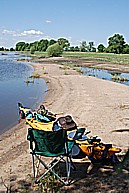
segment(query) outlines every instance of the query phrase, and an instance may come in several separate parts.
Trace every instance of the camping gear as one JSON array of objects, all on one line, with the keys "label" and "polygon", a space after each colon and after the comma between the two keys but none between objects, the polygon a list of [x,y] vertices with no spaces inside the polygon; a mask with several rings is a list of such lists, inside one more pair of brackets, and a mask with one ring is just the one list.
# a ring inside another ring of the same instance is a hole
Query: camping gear
[{"label": "camping gear", "polygon": [[119,161],[118,160],[115,154],[121,152],[121,149],[116,147],[112,147],[112,144],[96,143],[91,144],[93,145],[85,143],[80,143],[79,145],[81,150],[86,154],[93,164],[100,163],[105,165],[108,164],[114,164]]},{"label": "camping gear", "polygon": [[40,122],[36,120],[33,118],[29,119],[26,119],[26,124],[30,124],[28,125],[35,129],[47,131],[53,131],[53,126],[54,122],[47,122],[49,123]]},{"label": "camping gear", "polygon": [[30,119],[31,118],[33,117],[33,112],[30,108],[26,107],[25,107],[19,102],[18,101],[18,106],[19,120],[21,119],[25,119],[28,115]]},{"label": "camping gear", "polygon": [[[25,107],[20,103],[18,103],[18,110],[19,116],[19,120],[22,119],[29,119],[34,118],[38,121],[40,122],[44,122],[46,123],[51,122],[56,120],[56,115],[57,117],[58,113],[56,114],[54,114],[45,109],[44,105],[42,105],[39,107],[41,108],[36,111],[37,110],[33,110],[27,107]],[[60,112],[59,114],[61,114]]]},{"label": "camping gear", "polygon": [[[67,139],[67,135],[66,130],[61,130],[63,129],[54,132],[52,131],[46,131],[29,128],[28,131],[27,139],[29,140],[30,144],[30,148],[32,156],[32,163],[34,176],[34,180],[36,183],[40,182],[41,179],[45,177],[45,175],[49,172],[53,173],[64,185],[68,185],[70,182],[70,174],[71,168],[75,169],[75,168],[72,162],[72,155],[71,153],[75,143],[74,141],[70,141]],[[66,180],[61,177],[56,171],[55,167],[60,161],[65,161],[66,167]],[[44,168],[44,172],[43,173],[39,175],[39,166],[41,165],[41,163]],[[53,158],[48,165],[48,163],[45,163],[45,157]],[[36,166],[35,167],[36,164],[35,159],[39,160],[38,161],[38,165]]]},{"label": "camping gear", "polygon": [[112,144],[103,144],[105,143],[101,142],[101,139],[96,137],[88,138],[87,135],[88,133],[89,135],[90,131],[86,132],[85,129],[86,128],[79,128],[78,130],[68,133],[69,140],[71,137],[72,141],[74,139],[80,148],[83,153],[85,153],[85,156],[89,156],[88,157],[91,161],[92,164],[100,163],[105,165],[108,164],[114,164],[118,162],[118,160],[116,154],[117,153],[121,152],[121,149],[117,147],[113,147]]},{"label": "camping gear", "polygon": [[72,115],[67,115],[63,117],[59,117],[56,122],[64,129],[68,131],[75,130],[77,129],[77,125],[71,116]]},{"label": "camping gear", "polygon": [[64,129],[68,131],[66,132],[68,132],[74,129],[77,130],[77,126],[76,123],[75,123],[70,115],[66,115],[68,116],[58,118],[56,121],[50,122],[51,121],[47,122],[44,122],[46,121],[42,122],[40,121],[36,118],[35,117],[30,119],[26,119],[26,123],[30,125],[32,127],[36,129],[48,131],[56,131],[60,129]]},{"label": "camping gear", "polygon": [[[49,118],[36,112],[34,115],[34,117],[38,122],[42,122],[46,123],[51,122]],[[28,117],[27,118],[28,120]]]},{"label": "camping gear", "polygon": [[[85,128],[77,128],[76,123],[72,120],[67,123],[65,117],[61,118],[61,122],[60,120],[59,122],[60,118],[56,120],[58,121],[46,123],[40,122],[32,118],[33,119],[26,119],[26,123],[28,123],[32,128],[40,130],[49,131],[55,131],[62,130],[62,129],[67,131],[67,135],[69,139],[71,139],[75,141],[78,147],[76,150],[74,150],[73,156],[79,155],[79,151],[83,152],[91,161],[91,162],[95,164],[96,163],[106,164],[110,162],[110,163],[115,164],[115,163],[117,159],[114,159],[115,154],[120,152],[121,150],[120,148],[114,147],[113,148],[111,144],[106,144],[102,143],[100,138],[95,137],[89,138],[87,135],[91,132],[86,130]],[[71,129],[75,129],[73,130],[71,132]],[[77,154],[75,155],[75,152],[77,152]],[[63,124],[63,128],[62,126]]]},{"label": "camping gear", "polygon": [[47,112],[49,111],[45,109],[44,105],[41,105],[39,110],[35,112],[36,111],[33,111],[29,108],[25,107],[20,103],[18,103],[19,111],[21,118],[26,118],[26,123],[30,125],[33,129],[47,131],[52,131],[56,132],[63,129],[67,131],[68,138],[75,141],[76,142],[76,146],[74,146],[73,152],[73,156],[75,156],[82,152],[90,159],[93,164],[99,163],[104,164],[110,163],[115,164],[118,160],[116,155],[114,154],[121,152],[121,148],[113,147],[112,144],[106,144],[102,142],[100,141],[102,140],[96,137],[89,138],[87,135],[88,135],[90,131],[86,132],[86,128],[78,128],[77,125],[70,114],[56,119],[56,113],[54,118],[50,119],[45,115],[48,114],[53,117],[53,114]]},{"label": "camping gear", "polygon": [[50,122],[53,121],[57,120],[56,119],[56,114],[54,114],[46,109],[44,105],[40,105],[40,107],[37,111],[37,115],[38,115],[48,118]]}]

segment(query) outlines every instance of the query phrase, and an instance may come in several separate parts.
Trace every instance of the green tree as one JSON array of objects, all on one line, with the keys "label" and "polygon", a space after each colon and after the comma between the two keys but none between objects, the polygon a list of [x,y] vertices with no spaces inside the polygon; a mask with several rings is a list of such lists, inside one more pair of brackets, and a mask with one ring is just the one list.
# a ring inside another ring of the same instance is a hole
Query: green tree
[{"label": "green tree", "polygon": [[60,46],[64,49],[69,47],[70,45],[69,41],[67,39],[63,38],[59,38],[57,41]]},{"label": "green tree", "polygon": [[104,45],[103,44],[99,44],[97,48],[98,52],[103,52],[101,53],[105,52],[106,49]]},{"label": "green tree", "polygon": [[38,45],[38,51],[43,51],[43,52],[47,50],[49,42],[47,39],[44,39],[40,40],[40,41]]},{"label": "green tree", "polygon": [[106,50],[106,52],[111,52],[112,53],[119,54],[123,53],[123,48],[124,50],[125,44],[124,37],[122,35],[118,34],[114,34],[113,36],[108,39],[108,46]]},{"label": "green tree", "polygon": [[87,47],[88,51],[91,52],[92,52],[92,49],[94,45],[94,42],[89,42],[89,45]]},{"label": "green tree", "polygon": [[2,47],[1,46],[0,51],[4,51],[4,47]]},{"label": "green tree", "polygon": [[88,44],[87,49],[89,52],[96,52],[96,48],[94,46],[94,42],[89,42],[89,46]]},{"label": "green tree", "polygon": [[24,51],[30,51],[30,45],[31,44],[27,43],[26,42]]},{"label": "green tree", "polygon": [[48,44],[48,46],[55,44],[57,41],[53,39],[51,39]]},{"label": "green tree", "polygon": [[[74,46],[70,46],[68,50],[69,51],[74,52]],[[67,51],[66,49],[65,51]]]},{"label": "green tree", "polygon": [[68,51],[79,52],[80,50],[81,49],[77,46],[73,47],[75,46],[71,46],[71,48],[70,46]]},{"label": "green tree", "polygon": [[52,57],[57,56],[55,57],[60,56],[61,56],[61,55],[63,52],[63,48],[57,43],[54,44],[48,47],[46,51],[49,57]]},{"label": "green tree", "polygon": [[126,44],[123,50],[124,55],[125,54],[129,54],[129,45],[127,44]]},{"label": "green tree", "polygon": [[75,46],[74,49],[74,51],[79,52],[80,50],[78,46]]},{"label": "green tree", "polygon": [[81,43],[80,50],[82,52],[86,52],[87,50],[87,45],[86,41],[82,41]]},{"label": "green tree", "polygon": [[37,41],[36,40],[33,44],[34,48],[35,46],[35,51],[38,51],[38,46],[39,42]]},{"label": "green tree", "polygon": [[7,48],[5,48],[5,51],[9,51],[9,49]]},{"label": "green tree", "polygon": [[25,47],[25,42],[18,42],[16,45],[16,51],[22,51],[23,47],[24,45]]},{"label": "green tree", "polygon": [[15,51],[14,48],[10,48],[10,51]]},{"label": "green tree", "polygon": [[35,46],[32,46],[30,49],[31,54],[35,54],[34,53],[36,50]]}]

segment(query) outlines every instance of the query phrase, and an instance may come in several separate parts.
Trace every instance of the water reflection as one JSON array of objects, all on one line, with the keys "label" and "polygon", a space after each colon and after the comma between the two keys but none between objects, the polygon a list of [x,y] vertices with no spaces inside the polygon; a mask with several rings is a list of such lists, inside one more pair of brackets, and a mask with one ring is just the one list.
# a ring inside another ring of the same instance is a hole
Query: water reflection
[{"label": "water reflection", "polygon": [[85,76],[91,76],[96,77],[102,79],[113,81],[124,84],[129,86],[129,73],[125,73],[113,71],[98,69],[93,68],[81,67],[81,70]]}]

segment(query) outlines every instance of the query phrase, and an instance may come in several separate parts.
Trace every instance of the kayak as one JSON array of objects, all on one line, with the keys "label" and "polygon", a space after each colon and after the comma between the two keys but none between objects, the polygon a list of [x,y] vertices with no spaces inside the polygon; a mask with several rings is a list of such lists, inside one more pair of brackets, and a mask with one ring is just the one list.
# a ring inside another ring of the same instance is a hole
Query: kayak
[{"label": "kayak", "polygon": [[[24,119],[28,119],[35,118],[37,121],[42,122],[48,123],[49,122],[56,120],[56,114],[54,114],[45,109],[45,106],[44,109],[44,115],[43,113],[43,109],[33,110],[27,107],[25,107],[20,103],[18,103],[18,110],[19,116],[19,120]],[[43,106],[42,104],[41,106]]]},{"label": "kayak", "polygon": [[30,124],[28,125],[35,129],[47,131],[53,131],[53,126],[54,122],[44,123],[45,122],[40,122],[38,121],[33,118],[29,119],[26,119],[26,124]]}]

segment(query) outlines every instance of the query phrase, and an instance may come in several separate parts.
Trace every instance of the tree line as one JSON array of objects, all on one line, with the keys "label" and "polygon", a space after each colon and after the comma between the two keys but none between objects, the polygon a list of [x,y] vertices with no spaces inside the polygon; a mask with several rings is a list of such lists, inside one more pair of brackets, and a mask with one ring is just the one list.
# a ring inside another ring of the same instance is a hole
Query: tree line
[{"label": "tree line", "polygon": [[106,48],[103,44],[99,44],[97,48],[95,48],[94,42],[88,42],[88,45],[86,41],[82,41],[80,45],[81,46],[70,46],[70,42],[67,39],[63,38],[59,38],[58,40],[50,39],[52,40],[42,39],[40,41],[36,41],[32,43],[20,42],[17,43],[15,48],[10,48],[10,50],[7,49],[2,47],[1,49],[0,47],[0,51],[30,51],[32,55],[33,53],[37,51],[42,52],[48,52],[50,56],[54,56],[53,51],[57,52],[56,55],[60,55],[63,51],[82,52],[98,52],[105,53],[124,54],[129,54],[129,44],[126,43],[124,39],[123,35],[117,34],[115,34],[111,37],[109,37],[108,41],[108,45]]}]

